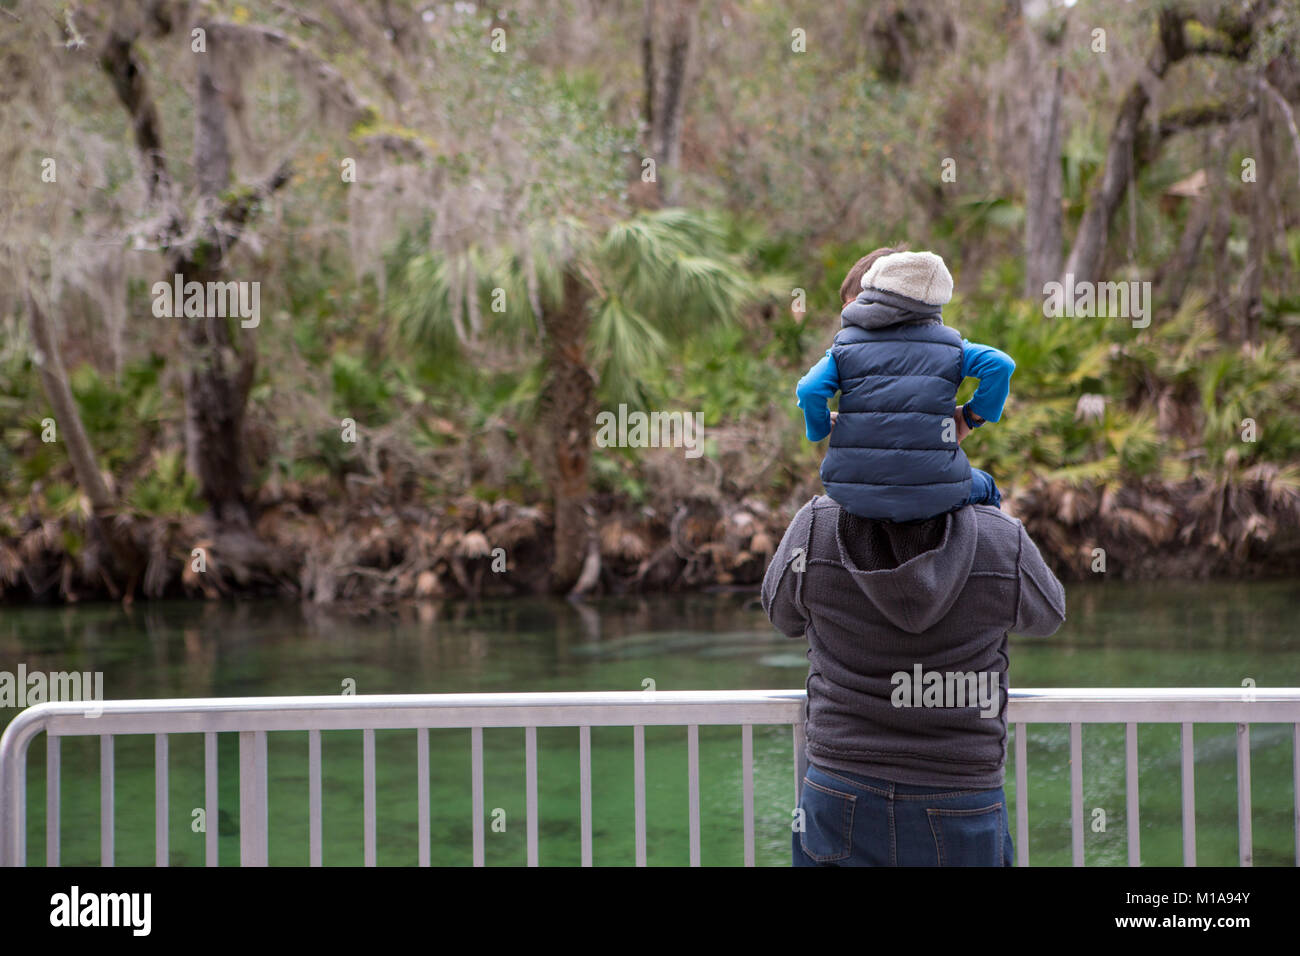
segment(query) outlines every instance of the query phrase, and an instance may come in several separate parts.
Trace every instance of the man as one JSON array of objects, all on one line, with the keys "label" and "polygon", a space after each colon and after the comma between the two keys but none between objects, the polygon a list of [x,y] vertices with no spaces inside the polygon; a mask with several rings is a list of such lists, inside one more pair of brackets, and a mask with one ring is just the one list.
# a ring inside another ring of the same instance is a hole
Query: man
[{"label": "man", "polygon": [[806,735],[809,766],[801,790],[802,827],[793,834],[794,865],[1011,865],[1013,854],[1004,788],[1007,733],[1008,632],[1046,637],[1057,630],[1065,617],[1064,591],[1020,523],[992,506],[972,505],[916,522],[875,521],[852,516],[828,497],[817,496],[797,512],[766,572],[761,601],[773,625],[789,637],[808,639]]}]

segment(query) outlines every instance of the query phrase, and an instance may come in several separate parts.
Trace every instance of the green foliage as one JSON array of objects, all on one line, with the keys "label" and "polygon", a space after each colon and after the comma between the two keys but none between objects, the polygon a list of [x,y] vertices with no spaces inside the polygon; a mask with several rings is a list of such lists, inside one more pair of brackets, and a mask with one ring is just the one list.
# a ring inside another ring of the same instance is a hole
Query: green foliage
[{"label": "green foliage", "polygon": [[54,481],[42,486],[40,495],[43,506],[41,510],[42,516],[55,519],[64,518],[76,513],[80,509],[81,497],[79,490],[75,484],[68,482]]},{"label": "green foliage", "polygon": [[132,486],[126,498],[127,503],[131,509],[143,515],[168,516],[200,513],[203,509],[203,503],[199,497],[197,483],[186,469],[183,451],[179,448],[167,451],[155,450],[151,457],[151,466]]},{"label": "green foliage", "polygon": [[[1157,469],[1165,444],[1148,412],[1128,410],[1124,402],[1125,383],[1112,366],[1115,339],[1127,334],[1128,324],[1113,318],[1048,318],[1039,303],[1016,299],[966,301],[955,297],[948,323],[960,326],[966,338],[1004,350],[1017,362],[1002,420],[978,430],[962,444],[975,465],[991,471],[1000,482],[1019,483],[1035,475],[1072,482],[1109,483],[1150,474]],[[1093,394],[1101,404],[1101,414],[1091,413],[1079,397]],[[968,381],[958,394],[958,402],[966,401],[974,391],[975,383]]]},{"label": "green foliage", "polygon": [[166,413],[159,379],[167,361],[155,352],[146,357],[126,364],[119,381],[103,374],[91,364],[84,364],[70,372],[70,384],[88,436],[100,459],[101,467],[117,472],[136,461]]},{"label": "green foliage", "polygon": [[[1222,462],[1230,449],[1244,462],[1256,458],[1282,463],[1293,461],[1300,452],[1300,428],[1296,421],[1296,411],[1300,406],[1300,366],[1286,341],[1279,338],[1268,341],[1257,347],[1219,353],[1202,367],[1199,382],[1205,420],[1204,439],[1211,461]],[[1257,434],[1255,440],[1244,440],[1248,422],[1253,422]]]},{"label": "green foliage", "polygon": [[390,419],[393,413],[393,370],[387,361],[366,358],[351,352],[340,351],[331,356],[330,374],[333,391],[333,409],[340,417],[348,417],[372,425],[380,424]]}]

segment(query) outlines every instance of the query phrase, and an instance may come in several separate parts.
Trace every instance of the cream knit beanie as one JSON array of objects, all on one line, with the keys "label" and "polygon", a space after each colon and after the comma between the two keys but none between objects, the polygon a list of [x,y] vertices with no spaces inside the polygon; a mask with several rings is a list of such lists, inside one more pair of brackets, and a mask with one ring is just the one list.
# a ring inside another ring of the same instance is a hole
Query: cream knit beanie
[{"label": "cream knit beanie", "polygon": [[864,290],[870,288],[893,293],[931,305],[943,305],[950,301],[953,289],[952,278],[942,258],[930,252],[901,252],[883,256],[875,262],[863,277],[861,285]]}]

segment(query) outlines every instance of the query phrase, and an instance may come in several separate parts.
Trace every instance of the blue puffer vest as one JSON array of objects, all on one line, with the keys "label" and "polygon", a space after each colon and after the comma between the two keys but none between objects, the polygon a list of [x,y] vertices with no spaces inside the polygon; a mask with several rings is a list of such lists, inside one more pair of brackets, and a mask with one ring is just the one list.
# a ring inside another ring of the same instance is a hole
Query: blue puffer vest
[{"label": "blue puffer vest", "polygon": [[838,416],[820,472],[827,494],[848,511],[863,518],[901,522],[943,514],[965,504],[971,492],[971,467],[950,426],[953,441],[945,441],[945,420],[955,417],[955,396],[962,379],[962,340],[958,333],[942,323],[941,308],[876,289],[866,289],[842,311],[842,328],[831,345],[841,391]]}]

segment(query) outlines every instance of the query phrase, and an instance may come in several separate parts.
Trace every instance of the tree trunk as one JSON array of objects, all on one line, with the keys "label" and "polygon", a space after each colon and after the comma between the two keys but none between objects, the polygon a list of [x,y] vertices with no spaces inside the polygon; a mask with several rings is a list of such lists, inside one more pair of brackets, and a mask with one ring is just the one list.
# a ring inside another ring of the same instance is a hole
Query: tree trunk
[{"label": "tree trunk", "polygon": [[[666,39],[667,49],[662,75],[646,77],[647,92],[654,90],[654,95],[647,111],[651,120],[651,146],[656,163],[656,174],[660,197],[665,204],[675,204],[680,191],[678,171],[681,152],[681,137],[690,53],[693,40],[697,0],[671,0],[671,10]],[[647,23],[645,34],[651,43],[647,49],[643,38],[643,63],[648,67],[653,68],[653,24]],[[653,6],[647,5],[647,18],[654,18]]]},{"label": "tree trunk", "polygon": [[1060,108],[1063,88],[1063,68],[1057,65],[1052,83],[1039,86],[1033,94],[1029,134],[1029,172],[1026,196],[1026,255],[1025,296],[1030,299],[1042,295],[1044,284],[1059,278],[1062,255],[1062,201]]},{"label": "tree trunk", "polygon": [[1207,189],[1206,193],[1192,200],[1192,205],[1175,254],[1162,268],[1161,282],[1163,305],[1173,312],[1180,305],[1200,255],[1200,250],[1212,219],[1213,208],[1210,199],[1211,192]]},{"label": "tree trunk", "polygon": [[1211,270],[1213,278],[1213,310],[1216,326],[1216,336],[1223,341],[1230,341],[1232,333],[1230,318],[1230,296],[1227,281],[1228,270],[1221,265],[1227,262],[1227,248],[1231,233],[1230,209],[1226,202],[1221,202],[1216,205],[1210,233],[1209,261],[1219,266]]},{"label": "tree trunk", "polygon": [[56,434],[62,437],[78,484],[89,500],[95,514],[100,515],[114,510],[116,502],[105,483],[86,433],[63,366],[57,340],[42,309],[29,288],[26,294],[28,324],[37,352],[35,360],[43,387],[54,413]]},{"label": "tree trunk", "polygon": [[[1167,136],[1181,130],[1225,122],[1241,112],[1229,103],[1178,111],[1167,119],[1163,117],[1155,130],[1144,130],[1142,123],[1150,98],[1142,79],[1132,83],[1121,104],[1110,135],[1104,167],[1089,193],[1085,211],[1064,269],[1077,282],[1098,280],[1103,266],[1109,227],[1131,181],[1140,167],[1152,159]],[[1186,25],[1193,20],[1190,12],[1177,6],[1165,6],[1158,13],[1158,40],[1146,63],[1146,70],[1153,80],[1161,81],[1173,64],[1195,54],[1215,54],[1243,60],[1251,50],[1253,18],[1259,11],[1251,9],[1237,18],[1224,11],[1212,32],[1198,23],[1198,30],[1189,37]]]},{"label": "tree trunk", "polygon": [[554,592],[568,592],[580,579],[593,532],[587,510],[590,490],[589,471],[592,436],[595,420],[595,379],[586,362],[589,320],[586,309],[588,292],[576,275],[567,271],[563,283],[563,301],[544,310],[546,376],[539,404],[543,437],[550,444],[550,453],[539,463],[551,490],[554,509],[554,554],[551,585]]},{"label": "tree trunk", "polygon": [[[113,597],[123,596],[127,603],[131,601],[144,564],[143,557],[132,536],[130,525],[113,520],[118,502],[106,485],[84,427],[63,366],[56,336],[29,286],[26,292],[28,324],[37,353],[35,360],[43,387],[54,413],[56,432],[67,450],[77,483],[91,504],[89,549],[82,559],[83,567],[96,569]],[[115,580],[125,578],[125,587],[120,590]]]},{"label": "tree trunk", "polygon": [[1103,171],[1090,193],[1082,220],[1065,267],[1065,273],[1078,282],[1096,282],[1101,272],[1110,225],[1124,195],[1131,176],[1137,135],[1149,98],[1142,82],[1134,82],[1122,103],[1111,132]]},{"label": "tree trunk", "polygon": [[[254,368],[255,352],[246,344],[242,355],[236,351],[230,329],[232,319],[214,316],[181,319],[185,324],[186,363],[185,382],[187,460],[217,525],[243,529],[252,527],[245,489],[244,415],[247,390]],[[214,58],[221,55],[216,38],[209,33],[209,53],[197,56],[197,89],[195,119],[194,163],[203,204],[209,204],[209,215],[230,183],[231,163],[227,136],[225,104],[213,70]],[[185,282],[221,281],[225,239],[212,223],[194,249],[172,259],[169,271],[181,274]]]},{"label": "tree trunk", "polygon": [[1271,200],[1274,162],[1274,140],[1272,120],[1262,102],[1253,122],[1255,137],[1256,180],[1251,186],[1250,220],[1246,267],[1242,282],[1241,327],[1242,341],[1250,342],[1256,341],[1263,310],[1262,296],[1264,272],[1272,241],[1272,221],[1275,207]]},{"label": "tree trunk", "polygon": [[644,0],[643,13],[643,26],[641,44],[643,84],[642,119],[648,134],[653,135],[654,125],[657,78],[654,61],[655,7],[655,0]]}]

